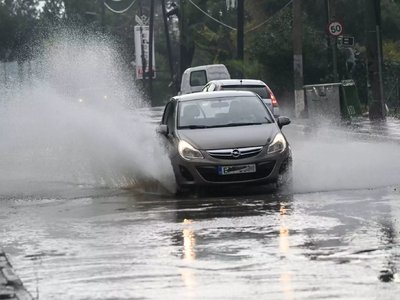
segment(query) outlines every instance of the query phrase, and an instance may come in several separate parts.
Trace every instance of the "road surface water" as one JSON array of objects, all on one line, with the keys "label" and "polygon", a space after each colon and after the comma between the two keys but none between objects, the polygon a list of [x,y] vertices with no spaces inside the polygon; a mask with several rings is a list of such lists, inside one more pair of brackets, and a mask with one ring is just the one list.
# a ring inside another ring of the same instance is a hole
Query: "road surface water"
[{"label": "road surface water", "polygon": [[[330,140],[329,136],[315,140],[303,137],[299,130],[286,131],[292,141],[295,163],[295,186],[292,192],[277,193],[270,187],[220,190],[204,197],[192,196],[176,197],[167,193],[140,192],[136,189],[102,188],[63,182],[32,182],[21,184],[17,182],[3,182],[0,204],[0,240],[16,271],[33,297],[40,299],[301,299],[397,299],[400,288],[399,234],[400,230],[400,186],[394,183],[400,180],[398,172],[400,159],[393,151],[399,150],[396,145]],[[369,162],[362,153],[370,154],[380,150],[380,156]],[[361,152],[354,154],[339,150],[346,145],[347,149],[361,148]],[[382,171],[378,170],[378,164],[385,164]],[[348,165],[346,153],[353,162]]]},{"label": "road surface water", "polygon": [[[160,118],[163,109],[137,110],[146,105],[118,55],[118,45],[104,37],[73,29],[57,30],[38,56],[41,68],[39,74],[29,74],[30,82],[0,88],[0,245],[7,254],[15,270],[35,299],[273,299],[399,299],[399,270],[400,133],[399,126],[370,126],[363,124],[346,134],[336,130],[313,131],[307,135],[298,125],[284,128],[292,147],[294,162],[294,189],[277,195],[270,187],[222,190],[204,197],[193,196],[177,198],[171,194],[173,180],[171,164],[163,155],[155,135],[155,124]],[[107,97],[88,99],[80,93],[87,86],[97,92],[112,91]]]}]

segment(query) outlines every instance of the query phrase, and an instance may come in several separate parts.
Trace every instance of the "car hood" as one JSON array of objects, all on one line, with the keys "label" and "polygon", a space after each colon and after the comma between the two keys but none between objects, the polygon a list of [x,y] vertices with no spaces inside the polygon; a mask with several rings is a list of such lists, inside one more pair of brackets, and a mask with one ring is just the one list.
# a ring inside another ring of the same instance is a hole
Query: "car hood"
[{"label": "car hood", "polygon": [[245,126],[227,127],[203,129],[192,129],[178,130],[179,138],[188,142],[196,148],[202,150],[225,149],[258,146],[262,146],[271,142],[275,135],[279,132],[275,123],[269,124]]}]

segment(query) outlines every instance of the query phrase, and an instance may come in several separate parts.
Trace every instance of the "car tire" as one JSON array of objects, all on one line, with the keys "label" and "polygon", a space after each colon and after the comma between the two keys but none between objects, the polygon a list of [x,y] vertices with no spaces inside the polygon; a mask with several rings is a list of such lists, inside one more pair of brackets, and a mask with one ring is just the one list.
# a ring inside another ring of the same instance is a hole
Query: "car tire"
[{"label": "car tire", "polygon": [[292,188],[293,182],[293,169],[292,162],[293,161],[289,160],[286,166],[283,166],[282,170],[279,174],[275,184],[277,190],[290,189]]},{"label": "car tire", "polygon": [[204,197],[205,191],[203,188],[199,187],[182,187],[177,184],[175,186],[175,196],[178,197],[200,197],[198,198]]},{"label": "car tire", "polygon": [[186,194],[187,193],[187,189],[183,188],[176,183],[175,184],[175,196],[182,196]]}]

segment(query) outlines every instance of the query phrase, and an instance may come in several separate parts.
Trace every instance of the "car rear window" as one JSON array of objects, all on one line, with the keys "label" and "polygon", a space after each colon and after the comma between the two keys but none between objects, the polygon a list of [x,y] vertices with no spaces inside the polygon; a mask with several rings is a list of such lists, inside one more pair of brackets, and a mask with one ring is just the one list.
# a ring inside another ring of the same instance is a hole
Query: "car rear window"
[{"label": "car rear window", "polygon": [[270,94],[265,86],[255,85],[230,85],[228,86],[222,86],[222,90],[238,90],[249,91],[253,92],[257,94],[263,99],[271,99],[271,98]]}]

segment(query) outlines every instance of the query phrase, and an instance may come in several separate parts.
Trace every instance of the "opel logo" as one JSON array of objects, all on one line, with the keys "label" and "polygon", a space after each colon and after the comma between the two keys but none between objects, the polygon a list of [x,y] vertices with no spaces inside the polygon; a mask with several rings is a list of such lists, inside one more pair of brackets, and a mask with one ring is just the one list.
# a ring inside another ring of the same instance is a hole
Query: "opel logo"
[{"label": "opel logo", "polygon": [[233,153],[231,154],[234,158],[238,158],[241,154],[241,152],[237,149],[235,149],[231,152]]}]

